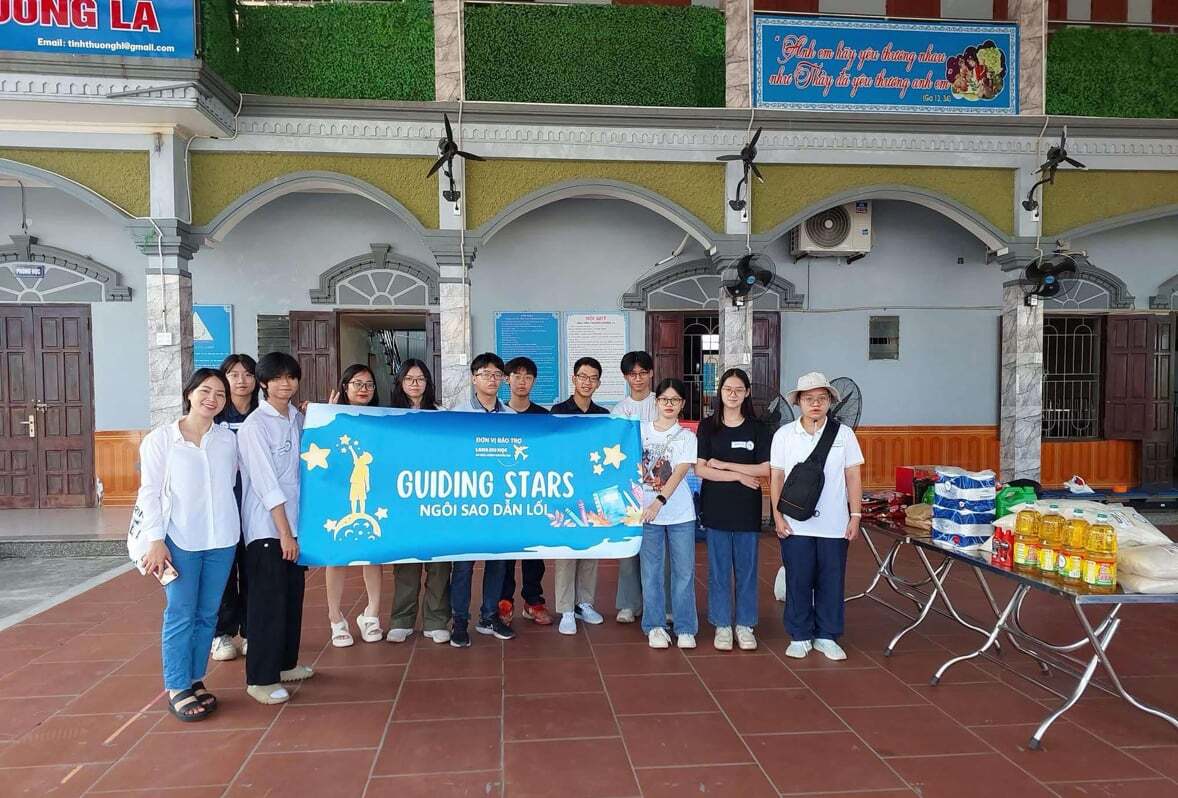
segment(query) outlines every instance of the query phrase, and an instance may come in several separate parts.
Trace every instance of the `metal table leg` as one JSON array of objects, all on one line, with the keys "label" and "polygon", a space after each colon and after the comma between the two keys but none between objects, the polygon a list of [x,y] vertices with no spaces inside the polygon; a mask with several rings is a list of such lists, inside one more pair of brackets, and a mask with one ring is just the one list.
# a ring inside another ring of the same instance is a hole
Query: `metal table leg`
[{"label": "metal table leg", "polygon": [[[916,628],[927,618],[939,594],[935,590],[930,592],[921,606],[920,612],[912,623],[898,632],[892,639],[884,651],[884,656],[889,656],[903,637]],[[934,571],[931,565],[921,552],[917,549],[925,566],[933,577],[935,582],[938,571],[942,578],[948,574],[954,561],[948,558]]]},{"label": "metal table leg", "polygon": [[941,666],[930,680],[930,685],[937,685],[946,672],[955,664],[975,658],[983,654],[992,646],[996,645],[997,639],[1004,627],[1006,620],[1016,605],[1030,588],[1024,585],[1020,585],[1006,606],[1002,609],[992,630],[987,634],[986,639],[982,647],[971,653],[952,658]]},{"label": "metal table leg", "polygon": [[[1008,642],[1017,650],[1029,657],[1037,663],[1042,674],[1049,675],[1051,671],[1050,667],[1032,652],[1025,648],[1008,629],[1006,634]],[[971,568],[996,618],[1001,614],[995,597],[984,577],[980,568]],[[1022,604],[1021,599],[1014,609],[1014,617],[1018,627],[1017,618]]]},{"label": "metal table leg", "polygon": [[891,561],[896,551],[903,541],[898,539],[894,541],[892,546],[887,555],[882,559],[869,533],[865,530],[861,530],[862,537],[877,564],[877,569],[869,584],[862,592],[844,599],[845,604],[855,600],[868,597],[878,584],[885,572],[890,570]]},{"label": "metal table leg", "polygon": [[[1099,657],[1094,653],[1081,676],[1073,693],[1065,700],[1063,704],[1046,717],[1038,727],[1028,743],[1028,747],[1032,750],[1039,750],[1042,738],[1050,726],[1076,703],[1088,686],[1099,662]],[[1097,645],[1097,650],[1105,649],[1109,645],[1120,623],[1120,618],[1113,620],[1104,631]]]},{"label": "metal table leg", "polygon": [[[944,580],[948,573],[948,569],[940,576],[933,569],[923,549],[919,547],[915,547],[918,555],[932,579],[935,590],[935,594],[940,596],[944,604],[955,620],[964,627],[971,629],[984,636],[988,635],[988,631],[965,620],[957,611],[944,587]],[[1001,650],[1000,644],[995,645]]]}]

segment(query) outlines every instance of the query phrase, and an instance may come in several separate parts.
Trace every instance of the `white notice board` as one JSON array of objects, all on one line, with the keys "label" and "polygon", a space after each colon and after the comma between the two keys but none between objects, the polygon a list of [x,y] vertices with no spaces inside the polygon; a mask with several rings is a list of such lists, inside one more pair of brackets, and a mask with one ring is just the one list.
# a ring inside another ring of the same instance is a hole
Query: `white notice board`
[{"label": "white notice board", "polygon": [[596,358],[603,366],[602,383],[592,399],[600,405],[611,405],[625,398],[627,394],[627,386],[620,372],[620,363],[623,356],[628,350],[628,320],[625,312],[606,311],[602,312],[565,312],[564,317],[564,343],[566,374],[573,375],[572,365],[581,357],[588,356]]}]

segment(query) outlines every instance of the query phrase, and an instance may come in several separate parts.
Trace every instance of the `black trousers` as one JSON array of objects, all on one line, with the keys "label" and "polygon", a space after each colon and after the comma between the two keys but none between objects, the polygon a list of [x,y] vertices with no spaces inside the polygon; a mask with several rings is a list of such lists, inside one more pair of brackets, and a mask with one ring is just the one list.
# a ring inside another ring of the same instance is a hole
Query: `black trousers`
[{"label": "black trousers", "polygon": [[281,671],[293,668],[298,663],[305,584],[305,567],[283,560],[279,541],[275,539],[259,539],[247,545],[245,560],[249,591],[247,607],[247,622],[250,633],[246,664],[246,685],[267,685],[279,683]]},{"label": "black trousers", "polygon": [[[527,605],[545,605],[545,600],[543,595],[542,582],[545,571],[545,565],[543,560],[521,560],[522,585],[521,594]],[[508,560],[504,562],[505,574],[500,598],[514,603],[514,597],[516,589],[515,572],[516,560]]]},{"label": "black trousers", "polygon": [[248,580],[245,565],[245,546],[244,539],[239,539],[234,558],[218,612],[215,636],[228,636],[233,637],[239,634],[243,638],[247,638],[246,612]]}]

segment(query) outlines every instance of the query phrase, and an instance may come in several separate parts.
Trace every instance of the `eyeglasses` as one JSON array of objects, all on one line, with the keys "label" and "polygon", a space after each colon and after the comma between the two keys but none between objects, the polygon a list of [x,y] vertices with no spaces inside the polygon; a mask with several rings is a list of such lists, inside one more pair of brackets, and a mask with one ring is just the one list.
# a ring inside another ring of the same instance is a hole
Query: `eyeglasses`
[{"label": "eyeglasses", "polygon": [[640,369],[635,369],[631,371],[626,373],[626,376],[637,378],[641,378],[649,376],[652,372],[650,370]]},{"label": "eyeglasses", "polygon": [[724,395],[733,396],[738,396],[745,395],[748,391],[742,387],[723,387],[721,390]]},{"label": "eyeglasses", "polygon": [[830,396],[815,396],[813,397],[801,397],[801,403],[813,406],[818,406],[831,403]]},{"label": "eyeglasses", "polygon": [[354,380],[348,383],[351,387],[358,391],[368,390],[372,390],[376,387],[374,382],[368,381],[358,381]]},{"label": "eyeglasses", "polygon": [[675,397],[657,397],[657,402],[662,405],[670,407],[677,406],[684,402],[683,398]]},{"label": "eyeglasses", "polygon": [[474,374],[475,377],[496,381],[500,381],[504,378],[504,374],[499,371],[481,371]]},{"label": "eyeglasses", "polygon": [[600,377],[596,375],[581,374],[579,373],[573,375],[574,381],[582,383],[587,383],[591,384],[599,381]]},{"label": "eyeglasses", "polygon": [[422,377],[405,377],[402,381],[403,384],[412,385],[422,385],[426,384],[426,378]]}]

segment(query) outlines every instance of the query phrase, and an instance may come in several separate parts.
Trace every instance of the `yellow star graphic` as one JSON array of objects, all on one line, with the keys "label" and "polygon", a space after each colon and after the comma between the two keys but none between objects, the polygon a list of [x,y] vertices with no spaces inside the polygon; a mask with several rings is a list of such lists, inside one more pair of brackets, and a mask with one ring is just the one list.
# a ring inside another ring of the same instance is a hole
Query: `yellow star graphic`
[{"label": "yellow star graphic", "polygon": [[335,521],[328,519],[324,524],[324,529],[329,532],[334,531],[337,525]]},{"label": "yellow star graphic", "polygon": [[381,507],[376,510],[375,514],[375,518],[379,520],[385,520],[388,516],[388,512],[386,508]]},{"label": "yellow star graphic", "polygon": [[317,444],[312,443],[308,451],[301,454],[301,458],[307,463],[307,470],[310,471],[317,467],[328,469],[328,457],[330,453],[330,449],[321,448]]},{"label": "yellow star graphic", "polygon": [[596,475],[600,475],[604,472],[604,467],[600,464],[593,465],[593,473]]},{"label": "yellow star graphic", "polygon": [[340,436],[339,441],[341,444],[345,445],[349,444],[350,440],[351,440],[349,436],[345,434],[345,435]]},{"label": "yellow star graphic", "polygon": [[620,444],[612,446],[603,448],[604,460],[605,465],[610,465],[620,469],[621,462],[628,458],[622,453]]},{"label": "yellow star graphic", "polygon": [[600,462],[600,454],[596,451],[594,451],[589,454],[589,458],[591,462],[596,463]]}]

